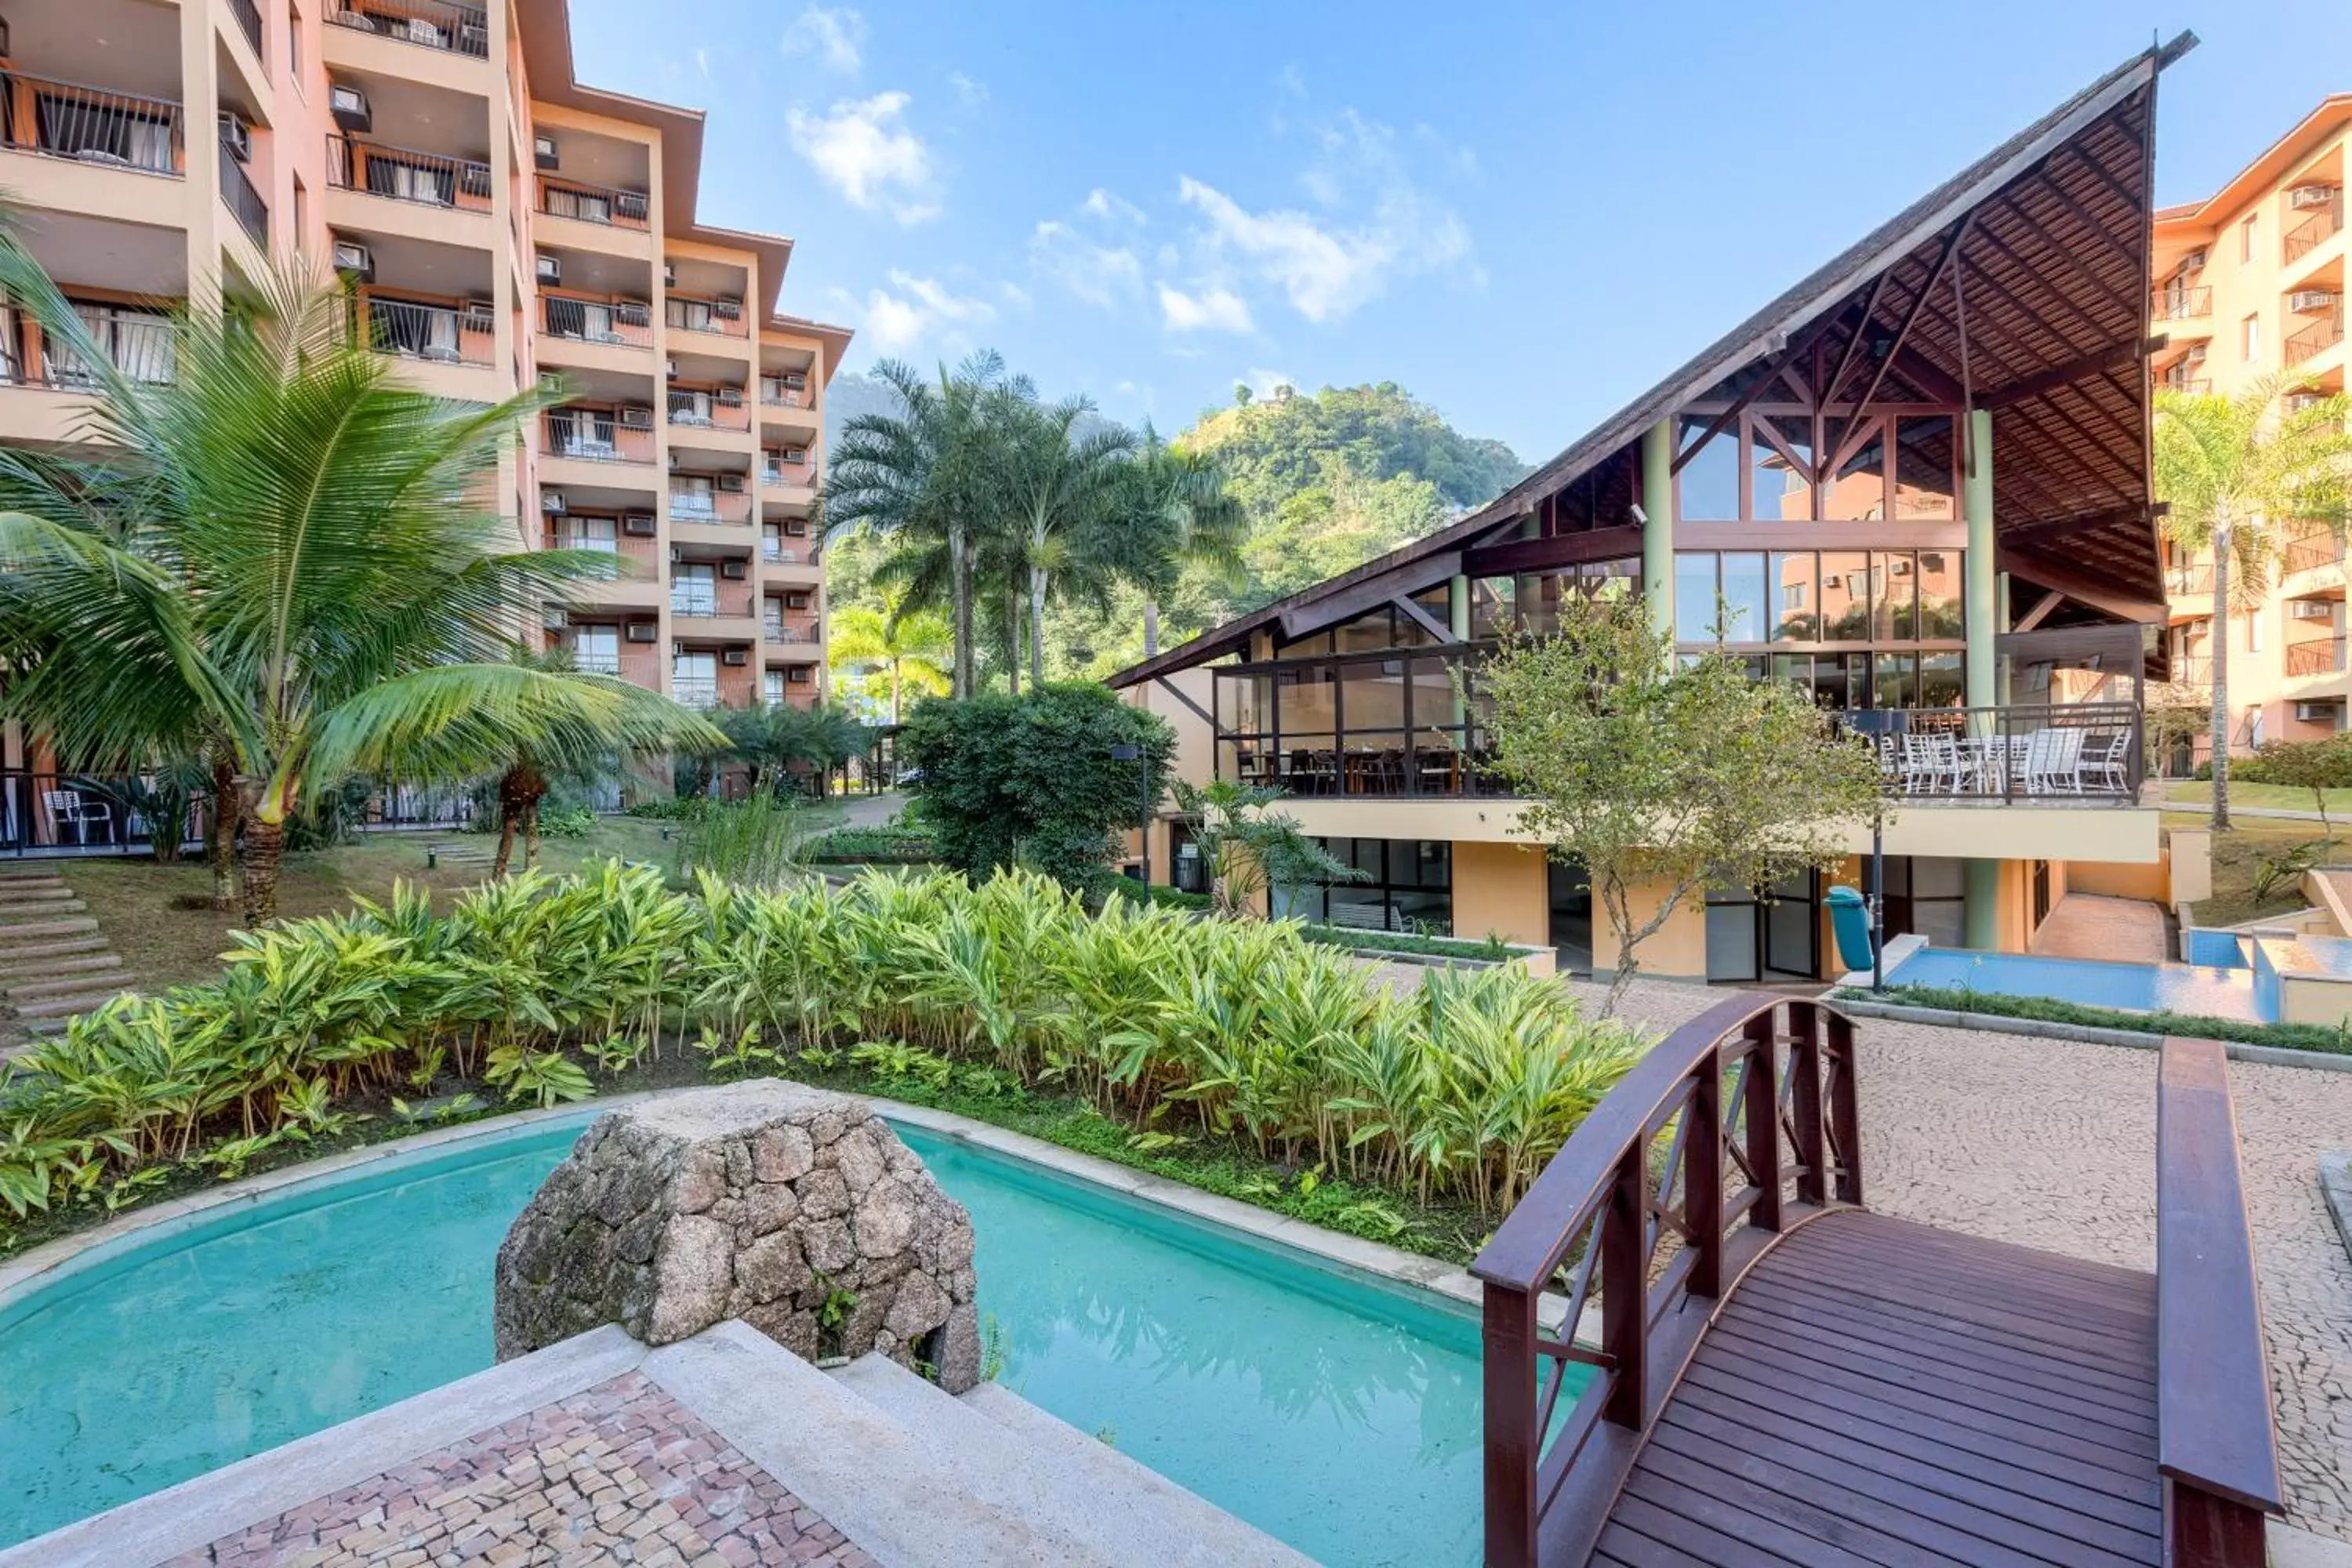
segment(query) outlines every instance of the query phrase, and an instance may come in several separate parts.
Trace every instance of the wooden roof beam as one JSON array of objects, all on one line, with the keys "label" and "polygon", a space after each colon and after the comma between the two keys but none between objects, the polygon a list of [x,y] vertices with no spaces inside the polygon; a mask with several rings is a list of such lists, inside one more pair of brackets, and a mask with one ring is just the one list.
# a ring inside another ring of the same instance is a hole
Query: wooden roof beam
[{"label": "wooden roof beam", "polygon": [[1977,402],[1979,407],[1998,409],[2045,395],[2083,380],[2106,374],[2142,362],[2167,343],[2168,338],[2159,333],[2136,343],[2117,345],[2051,368],[1981,395]]}]

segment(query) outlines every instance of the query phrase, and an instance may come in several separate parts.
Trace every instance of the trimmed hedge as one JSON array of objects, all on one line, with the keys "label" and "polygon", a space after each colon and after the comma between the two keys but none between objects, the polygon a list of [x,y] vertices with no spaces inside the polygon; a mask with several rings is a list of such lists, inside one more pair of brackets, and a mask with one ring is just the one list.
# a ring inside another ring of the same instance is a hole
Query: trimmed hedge
[{"label": "trimmed hedge", "polygon": [[1305,923],[1301,933],[1309,941],[1358,951],[1381,952],[1503,963],[1516,955],[1513,947],[1496,938],[1475,941],[1311,923]]},{"label": "trimmed hedge", "polygon": [[803,847],[806,858],[818,862],[861,862],[911,863],[936,860],[939,848],[932,836],[923,829],[890,824],[874,826],[847,826],[836,828],[810,839]]},{"label": "trimmed hedge", "polygon": [[2145,1013],[2105,1009],[2060,1000],[1919,985],[1889,985],[1883,994],[1862,988],[1840,988],[1830,993],[1830,1000],[1848,999],[2127,1031],[2158,1036],[2174,1035],[2215,1039],[2225,1042],[2352,1055],[2352,1029],[2287,1024],[2268,1024],[2159,1011]]}]

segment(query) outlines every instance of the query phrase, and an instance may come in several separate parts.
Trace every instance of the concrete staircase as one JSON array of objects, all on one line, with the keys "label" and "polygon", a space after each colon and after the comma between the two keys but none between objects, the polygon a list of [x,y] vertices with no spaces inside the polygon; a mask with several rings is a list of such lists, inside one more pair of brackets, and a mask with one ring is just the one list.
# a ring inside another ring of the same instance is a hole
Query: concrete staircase
[{"label": "concrete staircase", "polygon": [[26,1037],[61,1033],[68,1020],[131,987],[133,980],[81,901],[50,867],[37,862],[0,868],[0,1059],[21,1048]]}]

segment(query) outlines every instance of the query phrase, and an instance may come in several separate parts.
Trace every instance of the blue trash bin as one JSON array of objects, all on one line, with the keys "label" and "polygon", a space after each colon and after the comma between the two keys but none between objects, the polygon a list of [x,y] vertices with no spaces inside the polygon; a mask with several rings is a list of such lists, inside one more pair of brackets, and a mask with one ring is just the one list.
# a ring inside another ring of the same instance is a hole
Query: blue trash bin
[{"label": "blue trash bin", "polygon": [[1874,953],[1869,907],[1859,889],[1849,886],[1834,886],[1826,896],[1842,963],[1849,973],[1867,971],[1873,968]]}]

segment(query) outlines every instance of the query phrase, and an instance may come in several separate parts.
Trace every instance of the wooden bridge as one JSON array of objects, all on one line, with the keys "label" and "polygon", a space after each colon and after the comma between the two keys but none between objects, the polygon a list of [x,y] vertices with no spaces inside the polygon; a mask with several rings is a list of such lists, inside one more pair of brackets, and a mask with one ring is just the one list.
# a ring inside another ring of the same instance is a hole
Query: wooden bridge
[{"label": "wooden bridge", "polygon": [[2167,1040],[2159,1075],[2156,1275],[1969,1237],[1870,1213],[1865,1194],[1853,1021],[1820,1004],[1740,994],[1660,1044],[1598,1107],[1496,1233],[1473,1269],[1484,1282],[1486,1562],[1501,1568],[1570,1565],[1887,1568],[1950,1563],[2261,1568],[2266,1515],[2282,1512],[2262,1325],[2222,1048],[2211,1041]]}]

